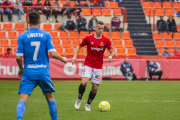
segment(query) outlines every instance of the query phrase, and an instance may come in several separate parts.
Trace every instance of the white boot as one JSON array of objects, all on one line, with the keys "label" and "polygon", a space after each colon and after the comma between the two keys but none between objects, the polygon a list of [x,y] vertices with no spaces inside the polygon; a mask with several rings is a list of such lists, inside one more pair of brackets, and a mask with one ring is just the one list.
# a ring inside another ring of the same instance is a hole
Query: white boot
[{"label": "white boot", "polygon": [[75,109],[79,110],[77,109],[79,109],[81,104],[81,100],[77,99],[77,100],[75,104]]},{"label": "white boot", "polygon": [[85,107],[85,111],[91,111],[90,106],[91,105],[86,104]]}]

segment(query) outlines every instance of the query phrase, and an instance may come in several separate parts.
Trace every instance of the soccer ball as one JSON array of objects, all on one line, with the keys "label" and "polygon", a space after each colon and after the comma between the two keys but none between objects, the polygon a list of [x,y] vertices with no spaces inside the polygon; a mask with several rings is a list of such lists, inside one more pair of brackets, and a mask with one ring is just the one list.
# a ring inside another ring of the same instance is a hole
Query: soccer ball
[{"label": "soccer ball", "polygon": [[100,111],[105,112],[110,110],[110,105],[107,101],[103,101],[99,103],[99,107]]}]

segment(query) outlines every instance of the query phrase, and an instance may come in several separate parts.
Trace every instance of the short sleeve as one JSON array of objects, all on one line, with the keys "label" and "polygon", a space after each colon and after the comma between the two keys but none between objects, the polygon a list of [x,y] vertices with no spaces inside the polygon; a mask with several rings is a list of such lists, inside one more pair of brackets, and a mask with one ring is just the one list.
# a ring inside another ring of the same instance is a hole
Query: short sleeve
[{"label": "short sleeve", "polygon": [[51,36],[48,32],[46,37],[47,39],[47,48],[48,52],[56,51],[54,45],[53,45]]},{"label": "short sleeve", "polygon": [[110,50],[114,48],[112,47],[110,39],[108,37],[107,41],[106,46],[108,50]]},{"label": "short sleeve", "polygon": [[16,56],[23,56],[24,55],[23,48],[24,50],[24,46],[22,42],[22,38],[21,35],[18,39],[17,49]]},{"label": "short sleeve", "polygon": [[82,41],[79,45],[79,46],[84,47],[86,44],[87,46],[87,39],[88,39],[86,35],[85,39],[84,37]]}]

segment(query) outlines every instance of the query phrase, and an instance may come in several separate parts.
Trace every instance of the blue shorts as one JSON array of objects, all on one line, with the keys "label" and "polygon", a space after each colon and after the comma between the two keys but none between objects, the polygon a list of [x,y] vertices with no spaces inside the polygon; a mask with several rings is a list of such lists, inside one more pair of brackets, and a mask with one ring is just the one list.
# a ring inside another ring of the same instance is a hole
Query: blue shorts
[{"label": "blue shorts", "polygon": [[22,93],[31,95],[32,92],[34,88],[38,85],[39,85],[43,93],[44,96],[45,93],[49,93],[56,92],[53,86],[53,84],[51,80],[31,80],[23,79],[20,84],[18,94]]}]

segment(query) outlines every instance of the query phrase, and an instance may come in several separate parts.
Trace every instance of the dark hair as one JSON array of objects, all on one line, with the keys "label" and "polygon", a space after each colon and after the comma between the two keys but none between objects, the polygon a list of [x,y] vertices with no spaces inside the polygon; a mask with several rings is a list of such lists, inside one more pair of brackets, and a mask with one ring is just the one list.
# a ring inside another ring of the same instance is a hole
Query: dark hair
[{"label": "dark hair", "polygon": [[58,2],[58,0],[54,0],[57,2]]},{"label": "dark hair", "polygon": [[150,62],[150,60],[147,60],[147,64],[151,63]]},{"label": "dark hair", "polygon": [[11,48],[7,48],[7,52],[11,50]]},{"label": "dark hair", "polygon": [[[46,0],[44,4],[44,6],[51,6],[50,1],[48,0]],[[48,1],[48,4],[45,3]]]},{"label": "dark hair", "polygon": [[101,21],[98,21],[97,24],[103,25],[105,24]]},{"label": "dark hair", "polygon": [[37,3],[41,1],[42,0],[37,0]]},{"label": "dark hair", "polygon": [[29,13],[29,24],[32,25],[38,25],[40,20],[40,15],[37,11],[33,11]]},{"label": "dark hair", "polygon": [[169,49],[167,48],[165,47],[165,49]]}]

